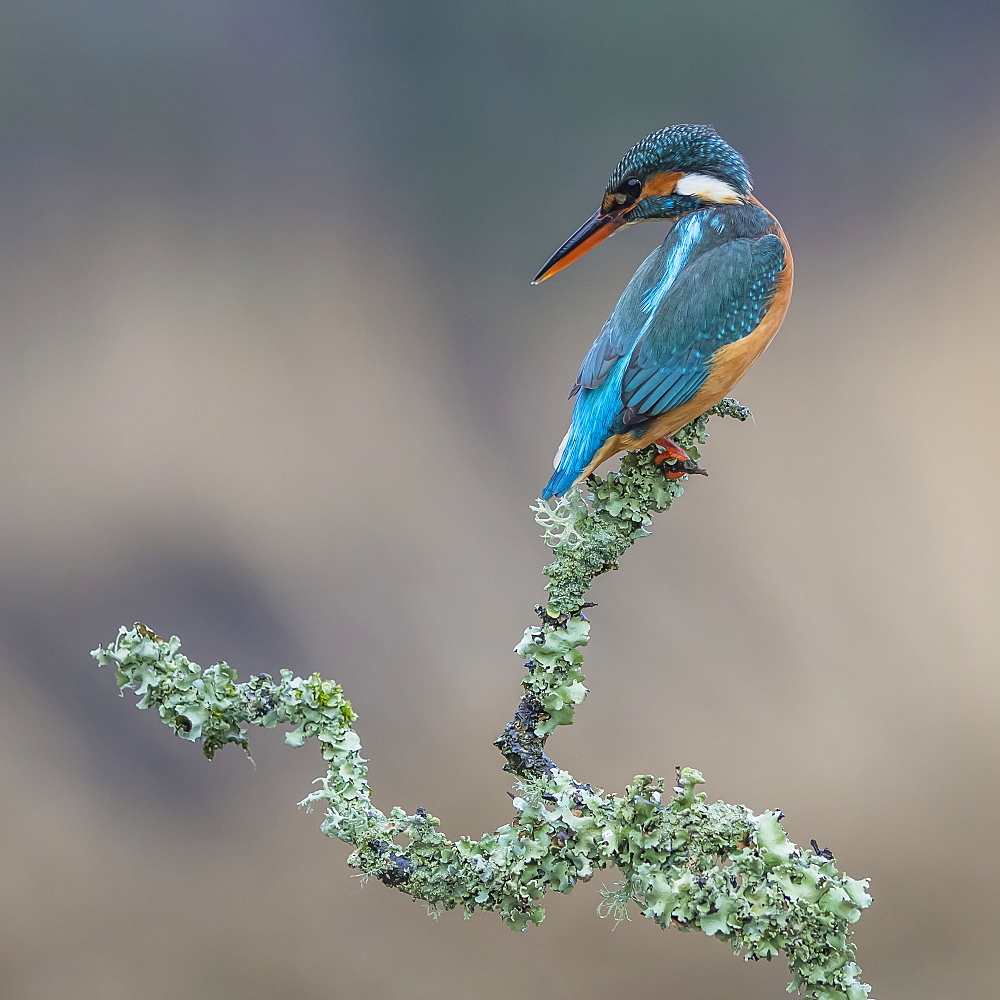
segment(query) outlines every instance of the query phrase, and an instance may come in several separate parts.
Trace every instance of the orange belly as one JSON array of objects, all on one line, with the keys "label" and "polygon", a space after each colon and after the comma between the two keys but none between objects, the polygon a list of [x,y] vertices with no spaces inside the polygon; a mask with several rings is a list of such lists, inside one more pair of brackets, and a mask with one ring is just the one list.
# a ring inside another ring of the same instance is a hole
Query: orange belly
[{"label": "orange belly", "polygon": [[775,230],[785,247],[785,265],[779,273],[774,297],[767,313],[755,329],[745,337],[721,348],[712,359],[709,375],[695,396],[689,402],[668,411],[652,420],[639,438],[628,432],[612,436],[598,451],[590,464],[584,469],[579,478],[583,479],[609,458],[623,451],[642,449],[661,437],[669,436],[719,402],[729,393],[771,342],[786,314],[791,296],[793,276],[793,263],[788,243],[779,226]]}]

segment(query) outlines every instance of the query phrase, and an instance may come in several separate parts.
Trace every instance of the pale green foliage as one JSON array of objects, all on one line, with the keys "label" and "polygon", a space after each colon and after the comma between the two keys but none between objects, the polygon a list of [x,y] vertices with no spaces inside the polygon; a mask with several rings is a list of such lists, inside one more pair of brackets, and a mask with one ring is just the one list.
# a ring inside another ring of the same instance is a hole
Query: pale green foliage
[{"label": "pale green foliage", "polygon": [[[294,747],[315,736],[327,769],[302,805],[324,804],[323,832],[355,846],[349,864],[425,902],[431,914],[460,906],[468,917],[478,908],[497,911],[517,931],[544,918],[540,902],[548,889],[566,893],[601,869],[615,866],[623,875],[614,892],[603,892],[599,913],[627,920],[629,904],[661,925],[697,930],[728,942],[734,951],[754,960],[785,954],[793,978],[791,986],[818,1000],[865,1000],[870,989],[861,983],[847,929],[870,902],[865,883],[841,874],[825,853],[799,849],[789,841],[774,811],[756,815],[744,806],[706,802],[699,771],[680,768],[672,792],[650,775],[637,776],[620,797],[580,783],[553,764],[523,779],[516,789],[513,822],[479,839],[448,840],[439,830],[439,820],[419,808],[412,816],[396,806],[386,815],[373,806],[353,712],[339,685],[315,675],[303,680],[282,669],[278,682],[263,674],[242,683],[225,663],[202,669],[181,654],[177,637],[165,641],[140,625],[121,629],[113,646],[92,653],[101,664],[115,663],[118,686],[137,691],[140,708],[154,707],[180,737],[201,741],[208,757],[228,741],[246,746],[246,725],[290,726],[285,740]],[[534,508],[556,557],[549,567],[549,604],[539,610],[541,624],[527,629],[516,651],[526,662],[525,697],[541,711],[533,734],[540,742],[559,725],[569,723],[586,694],[581,666],[590,628],[582,601],[592,577],[613,567],[632,542],[647,533],[652,514],[669,506],[682,488],[665,480],[649,452],[626,456],[619,471],[550,505]],[[705,437],[705,416],[676,436],[692,456]],[[726,400],[715,412],[744,419],[747,411]]]}]

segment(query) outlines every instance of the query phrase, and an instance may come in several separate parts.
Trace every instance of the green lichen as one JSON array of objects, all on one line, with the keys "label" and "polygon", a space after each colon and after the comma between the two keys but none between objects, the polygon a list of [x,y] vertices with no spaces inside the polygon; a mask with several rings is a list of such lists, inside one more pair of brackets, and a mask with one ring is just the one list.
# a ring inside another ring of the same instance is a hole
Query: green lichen
[{"label": "green lichen", "polygon": [[559,725],[570,724],[573,720],[574,707],[582,702],[587,694],[582,671],[583,655],[581,650],[589,640],[590,622],[581,614],[562,620],[550,621],[540,626],[527,629],[521,642],[514,651],[526,660],[529,672],[523,682],[525,690],[534,695],[547,717],[535,730],[539,736],[547,735]]},{"label": "green lichen", "polygon": [[[584,597],[594,577],[618,567],[619,559],[638,538],[648,535],[652,516],[669,508],[684,491],[681,480],[665,480],[662,469],[653,462],[659,450],[652,446],[642,451],[629,453],[622,459],[620,469],[602,478],[593,475],[584,486],[573,487],[564,497],[545,503],[540,501],[533,509],[543,530],[543,539],[555,552],[555,560],[543,570],[549,579],[547,614],[553,618],[574,614],[584,605]],[[674,435],[674,440],[696,460],[702,457],[698,446],[708,440],[707,423],[711,416],[722,416],[744,421],[750,417],[749,410],[730,399],[726,399]]]},{"label": "green lichen", "polygon": [[[749,960],[786,956],[794,988],[815,1000],[865,1000],[870,988],[860,982],[848,929],[870,902],[866,883],[840,873],[827,852],[802,850],[789,841],[774,811],[756,815],[744,806],[706,800],[699,771],[679,768],[673,788],[648,775],[637,776],[620,797],[581,783],[540,753],[554,728],[572,722],[574,709],[585,698],[582,651],[590,636],[583,598],[594,576],[616,567],[622,554],[683,491],[676,481],[665,481],[651,450],[626,456],[620,470],[535,511],[555,558],[548,568],[550,598],[515,650],[528,667],[520,715],[531,721],[501,747],[522,779],[515,792],[513,822],[478,839],[449,840],[440,832],[438,819],[420,808],[411,816],[398,806],[383,814],[373,804],[353,711],[340,686],[315,674],[303,679],[281,669],[277,680],[264,673],[242,682],[225,662],[202,669],[181,653],[178,638],[162,639],[142,625],[121,629],[113,645],[92,652],[101,665],[114,664],[119,688],[136,691],[139,708],[153,708],[184,739],[201,741],[207,757],[228,742],[247,748],[247,726],[287,726],[286,743],[296,747],[315,737],[327,770],[301,805],[324,807],[323,832],[354,846],[349,865],[424,902],[432,914],[460,907],[467,917],[479,909],[496,911],[509,926],[518,931],[543,920],[542,898],[550,890],[566,893],[604,868],[615,867],[623,877],[613,891],[603,891],[599,914],[627,920],[630,906],[662,926],[699,931],[724,941]],[[675,436],[693,458],[706,437],[707,414]],[[728,399],[712,412],[745,420],[748,412]],[[529,754],[517,739],[534,740]]]}]

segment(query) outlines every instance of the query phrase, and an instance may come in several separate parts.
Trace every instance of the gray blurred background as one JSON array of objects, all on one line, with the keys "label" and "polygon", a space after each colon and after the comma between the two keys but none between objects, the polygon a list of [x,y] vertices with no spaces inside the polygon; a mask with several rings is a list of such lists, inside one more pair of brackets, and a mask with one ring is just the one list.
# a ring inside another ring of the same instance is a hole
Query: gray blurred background
[{"label": "gray blurred background", "polygon": [[749,159],[759,198],[781,218],[797,256],[796,296],[781,336],[738,390],[756,425],[715,423],[703,479],[595,591],[588,702],[549,748],[577,777],[619,791],[635,773],[701,767],[711,796],[784,811],[792,838],[831,847],[851,875],[872,877],[876,901],[858,926],[859,959],[880,1000],[993,995],[999,966],[996,944],[1000,563],[995,386],[1000,357],[997,268],[1000,8],[991,2],[588,2],[423,3],[7,0],[0,39],[2,309],[0,587],[1,996],[15,1000],[605,997],[780,998],[787,978],[782,963],[745,965],[708,938],[596,919],[602,875],[568,897],[552,896],[544,926],[516,936],[489,914],[431,920],[407,896],[351,878],[345,845],[321,838],[318,818],[294,809],[320,768],[314,747],[291,751],[276,733],[252,733],[256,768],[233,748],[211,763],[115,689],[86,653],[135,619],[179,636],[199,663],[225,657],[244,674],[287,667],[338,678],[355,704],[378,804],[430,809],[453,837],[509,822],[508,778],[491,743],[517,704],[522,667],[511,652],[540,597],[546,556],[529,512],[570,415],[566,396],[583,353],[662,226],[634,228],[538,289],[527,283],[550,252],[594,210],[610,170],[631,142],[672,121],[710,122]]}]

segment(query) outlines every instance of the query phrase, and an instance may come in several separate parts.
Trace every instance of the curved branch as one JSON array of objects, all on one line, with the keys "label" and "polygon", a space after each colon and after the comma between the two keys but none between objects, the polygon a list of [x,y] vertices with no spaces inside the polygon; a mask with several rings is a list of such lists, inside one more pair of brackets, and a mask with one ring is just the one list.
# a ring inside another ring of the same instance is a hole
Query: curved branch
[{"label": "curved branch", "polygon": [[[794,986],[817,1000],[865,1000],[870,988],[860,982],[848,928],[870,902],[866,882],[839,873],[828,851],[799,849],[787,839],[776,811],[755,815],[744,806],[706,802],[699,771],[679,767],[671,796],[661,780],[642,774],[618,797],[577,781],[545,755],[545,743],[555,728],[572,722],[574,709],[587,696],[581,666],[589,631],[584,598],[594,577],[609,570],[683,490],[676,481],[666,481],[649,450],[625,456],[620,472],[589,480],[586,498],[579,488],[553,504],[533,508],[556,557],[547,568],[549,599],[515,651],[525,659],[524,695],[514,717],[496,743],[520,781],[514,799],[515,821],[475,841],[466,837],[452,842],[439,832],[439,821],[420,807],[412,816],[397,806],[385,814],[373,805],[353,711],[340,686],[317,675],[302,679],[283,669],[276,680],[264,673],[242,683],[225,662],[202,669],[181,653],[178,638],[164,640],[142,625],[121,629],[114,645],[92,652],[100,664],[115,664],[119,688],[135,690],[140,708],[152,708],[184,739],[201,740],[207,757],[229,742],[247,747],[246,726],[290,726],[285,742],[296,746],[315,736],[327,769],[302,805],[324,804],[323,832],[355,847],[348,864],[426,903],[432,911],[462,907],[468,916],[478,908],[496,911],[518,931],[544,918],[540,900],[549,889],[565,893],[603,867],[616,866],[624,878],[615,893],[606,893],[599,912],[622,917],[631,903],[660,925],[700,930],[729,942],[735,952],[753,960],[785,954]],[[695,459],[712,414],[746,419],[747,410],[726,399],[675,437]]]}]

